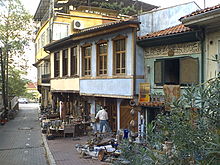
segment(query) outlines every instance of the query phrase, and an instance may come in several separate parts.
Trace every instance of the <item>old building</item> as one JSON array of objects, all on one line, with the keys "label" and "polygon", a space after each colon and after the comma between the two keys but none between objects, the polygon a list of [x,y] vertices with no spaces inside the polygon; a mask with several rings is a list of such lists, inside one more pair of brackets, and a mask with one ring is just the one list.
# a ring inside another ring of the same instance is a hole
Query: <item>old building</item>
[{"label": "old building", "polygon": [[109,22],[115,21],[120,18],[117,13],[113,10],[108,9],[104,9],[93,7],[83,6],[79,5],[76,1],[64,1],[60,0],[56,1],[45,0],[41,0],[34,16],[34,19],[37,24],[38,29],[37,29],[35,41],[35,55],[36,63],[33,65],[37,68],[38,78],[38,89],[42,96],[41,100],[41,104],[42,108],[44,108],[51,104],[51,99],[52,101],[50,90],[51,86],[50,85],[50,61],[49,54],[44,51],[43,47],[48,44],[54,41],[59,40],[70,35],[71,34],[76,33],[85,28],[98,25]]},{"label": "old building", "polygon": [[220,31],[219,29],[220,25],[219,20],[220,16],[219,15],[220,9],[220,5],[216,5],[216,6],[211,7],[193,12],[191,14],[181,17],[180,20],[185,26],[197,29],[201,29],[203,33],[202,38],[203,54],[202,58],[203,62],[201,65],[202,65],[202,69],[204,73],[203,79],[206,81],[212,78],[217,76],[220,71]]},{"label": "old building", "polygon": [[141,106],[147,111],[143,111],[143,114],[148,122],[152,121],[158,113],[162,110],[167,109],[164,106],[164,101],[166,101],[167,89],[169,92],[169,96],[178,97],[182,92],[181,90],[187,86],[193,84],[197,84],[202,82],[202,50],[201,40],[202,32],[199,30],[194,30],[184,26],[185,25],[181,24],[176,26],[160,31],[149,34],[140,38],[138,42],[139,45],[144,48],[145,74],[145,78],[146,84],[149,84],[148,89],[148,93],[145,93],[143,97],[149,95],[150,99],[146,102],[141,102]]},{"label": "old building", "polygon": [[[189,61],[196,63],[198,67],[201,67],[201,46],[199,37],[195,37],[201,32],[195,31],[182,25],[179,19],[181,16],[189,14],[193,11],[200,9],[195,2],[190,2],[170,7],[154,10],[139,15],[138,18],[141,23],[140,26],[140,31],[138,32],[137,51],[138,55],[143,59],[141,63],[139,63],[139,67],[144,73],[144,82],[140,83],[138,103],[142,109],[139,114],[139,130],[143,133],[147,122],[148,123],[155,119],[157,114],[164,110],[164,85],[178,85],[182,84],[184,86],[187,84],[188,78],[183,76],[185,71],[181,66]],[[200,82],[202,76],[196,66],[196,72],[195,73],[197,78],[193,82]],[[179,95],[178,91],[175,95]],[[188,57],[194,57],[192,58],[186,58]]]},{"label": "old building", "polygon": [[[139,25],[139,21],[129,20],[127,21],[118,21],[82,30],[80,33],[77,33],[58,41],[50,44],[45,47],[46,50],[51,52],[51,75],[53,76],[51,80],[51,90],[59,100],[66,102],[65,104],[74,104],[78,110],[76,113],[86,113],[85,116],[93,118],[101,106],[107,106],[110,120],[110,124],[113,131],[119,129],[128,128],[131,119],[129,101],[134,98],[137,93],[138,82],[142,79],[143,81],[143,75],[140,76],[137,64],[141,58],[136,57],[136,32]],[[69,105],[68,111],[75,112]],[[79,104],[83,107],[79,112]],[[59,90],[59,95],[55,93],[58,88]],[[55,85],[55,81],[61,81]],[[69,58],[65,59],[65,54]],[[58,55],[59,62],[56,61]],[[59,70],[61,72],[57,74]]]}]

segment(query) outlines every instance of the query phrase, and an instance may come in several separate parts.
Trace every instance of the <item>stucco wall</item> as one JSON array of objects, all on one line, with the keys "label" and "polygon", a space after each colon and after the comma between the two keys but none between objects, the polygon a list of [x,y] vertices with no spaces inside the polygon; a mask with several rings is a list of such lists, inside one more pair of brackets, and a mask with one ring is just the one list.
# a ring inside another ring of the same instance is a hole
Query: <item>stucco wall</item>
[{"label": "stucco wall", "polygon": [[[128,30],[124,30],[121,32],[117,32],[115,33],[97,37],[90,39],[85,40],[80,43],[80,45],[82,45],[86,43],[92,43],[92,47],[91,68],[92,71],[91,78],[86,79],[86,77],[82,77],[82,72],[79,76],[83,78],[80,81],[80,93],[91,95],[97,94],[98,95],[105,95],[126,96],[132,96],[133,94],[133,84],[132,77],[128,79],[128,76],[133,76],[133,61],[132,63],[134,51],[133,44],[133,40],[132,29],[126,29]],[[123,35],[127,37],[126,40],[126,73],[124,77],[126,77],[124,80],[122,75],[120,78],[118,78],[114,79],[113,70],[113,43],[112,39],[119,35]],[[97,77],[96,52],[96,43],[100,40],[108,40],[108,73],[106,78]],[[80,63],[80,71],[82,71],[82,66]],[[80,53],[80,57],[81,59],[81,55]]]},{"label": "stucco wall", "polygon": [[137,34],[140,36],[147,35],[145,34],[149,33],[162,30],[167,28],[170,27],[180,24],[179,18],[181,18],[181,17],[191,13],[194,11],[198,10],[200,8],[193,2],[189,2],[191,3],[187,3],[180,5],[171,7],[148,12],[139,16],[139,21],[141,22],[140,29],[139,33]]},{"label": "stucco wall", "polygon": [[214,32],[210,32],[206,33],[206,48],[205,55],[206,53],[205,64],[205,80],[209,80],[209,79],[214,77],[217,76],[218,71],[218,63],[216,61],[212,61],[215,59],[215,55],[219,54],[218,55],[219,60],[220,58],[220,31],[216,31]]},{"label": "stucco wall", "polygon": [[132,96],[133,94],[133,92],[132,79],[91,79],[89,80],[80,80],[80,92],[81,94],[96,95],[101,95],[118,96]]},{"label": "stucco wall", "polygon": [[55,90],[64,91],[70,90],[79,91],[79,78],[69,78],[67,79],[52,79],[51,82],[51,91]]}]

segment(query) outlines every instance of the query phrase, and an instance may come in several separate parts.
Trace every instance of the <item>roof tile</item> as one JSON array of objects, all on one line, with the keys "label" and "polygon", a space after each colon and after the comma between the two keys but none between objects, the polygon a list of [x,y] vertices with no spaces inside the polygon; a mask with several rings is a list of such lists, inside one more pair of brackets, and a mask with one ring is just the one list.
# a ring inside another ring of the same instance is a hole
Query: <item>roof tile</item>
[{"label": "roof tile", "polygon": [[174,26],[163,30],[147,34],[147,35],[139,37],[138,39],[141,40],[145,39],[158,37],[162,36],[166,36],[175,34],[182,33],[190,31],[192,31],[192,29],[190,29],[190,28],[183,25],[184,24],[180,24],[175,26]]},{"label": "roof tile", "polygon": [[190,14],[187,15],[180,18],[180,20],[186,18],[197,15],[204,13],[206,13],[220,8],[220,4],[218,4],[218,5],[210,7],[208,7],[204,9],[195,11]]}]

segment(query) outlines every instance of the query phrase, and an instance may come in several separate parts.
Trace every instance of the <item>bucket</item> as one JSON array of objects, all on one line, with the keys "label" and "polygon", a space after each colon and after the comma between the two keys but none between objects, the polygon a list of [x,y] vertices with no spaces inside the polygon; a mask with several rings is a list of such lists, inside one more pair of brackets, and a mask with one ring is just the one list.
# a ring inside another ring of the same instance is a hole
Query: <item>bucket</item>
[{"label": "bucket", "polygon": [[129,130],[128,129],[124,129],[124,134],[123,139],[128,139]]}]

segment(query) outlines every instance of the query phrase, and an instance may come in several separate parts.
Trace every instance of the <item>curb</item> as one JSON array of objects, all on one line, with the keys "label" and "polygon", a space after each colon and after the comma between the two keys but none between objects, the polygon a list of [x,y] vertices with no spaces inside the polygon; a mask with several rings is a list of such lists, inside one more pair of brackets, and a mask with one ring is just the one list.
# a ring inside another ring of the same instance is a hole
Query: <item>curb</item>
[{"label": "curb", "polygon": [[42,137],[44,145],[46,150],[46,154],[48,159],[49,165],[56,165],[55,159],[54,158],[50,150],[47,142],[46,137],[43,133],[42,136]]}]

